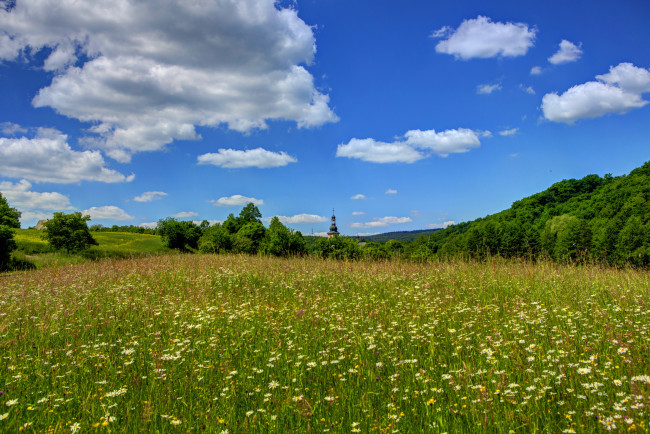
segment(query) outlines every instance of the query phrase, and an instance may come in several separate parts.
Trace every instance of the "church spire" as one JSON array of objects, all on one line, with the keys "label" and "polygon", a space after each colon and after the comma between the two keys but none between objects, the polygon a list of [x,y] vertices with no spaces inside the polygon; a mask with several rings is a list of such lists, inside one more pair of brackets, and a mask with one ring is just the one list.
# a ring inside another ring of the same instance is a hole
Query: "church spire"
[{"label": "church spire", "polygon": [[330,238],[338,236],[339,234],[336,224],[336,218],[334,214],[334,210],[333,208],[333,213],[331,219],[331,223],[329,232],[327,234],[328,238]]}]

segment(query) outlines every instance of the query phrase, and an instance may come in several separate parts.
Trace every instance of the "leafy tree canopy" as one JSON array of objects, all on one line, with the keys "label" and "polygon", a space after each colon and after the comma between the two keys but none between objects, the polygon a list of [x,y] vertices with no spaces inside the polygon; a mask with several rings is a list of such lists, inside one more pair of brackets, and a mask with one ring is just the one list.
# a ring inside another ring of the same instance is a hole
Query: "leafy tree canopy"
[{"label": "leafy tree canopy", "polygon": [[45,231],[43,237],[54,248],[58,250],[64,250],[68,253],[83,251],[94,245],[98,244],[90,233],[87,223],[90,219],[90,216],[84,216],[79,212],[68,214],[57,212],[50,220],[45,223]]}]

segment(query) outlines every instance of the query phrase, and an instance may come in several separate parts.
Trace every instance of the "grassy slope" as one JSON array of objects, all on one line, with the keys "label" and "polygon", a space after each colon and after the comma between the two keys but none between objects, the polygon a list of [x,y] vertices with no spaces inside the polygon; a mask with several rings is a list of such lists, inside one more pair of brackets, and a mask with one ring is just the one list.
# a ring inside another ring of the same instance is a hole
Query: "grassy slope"
[{"label": "grassy slope", "polygon": [[155,257],[99,262],[1,276],[0,362],[0,431],[16,432],[27,423],[34,432],[93,432],[93,427],[119,432],[366,432],[585,432],[596,432],[610,428],[648,432],[650,395],[650,275],[646,272],[496,260],[482,263],[446,262],[422,264],[392,262],[372,263],[218,255],[163,255]]},{"label": "grassy slope", "polygon": [[32,262],[39,267],[53,265],[60,265],[78,263],[91,259],[106,257],[121,258],[168,252],[168,248],[164,246],[160,237],[155,235],[120,232],[91,232],[99,246],[93,246],[81,256],[53,252],[47,242],[42,239],[43,232],[35,229],[18,229],[14,238],[18,246],[17,253]]}]

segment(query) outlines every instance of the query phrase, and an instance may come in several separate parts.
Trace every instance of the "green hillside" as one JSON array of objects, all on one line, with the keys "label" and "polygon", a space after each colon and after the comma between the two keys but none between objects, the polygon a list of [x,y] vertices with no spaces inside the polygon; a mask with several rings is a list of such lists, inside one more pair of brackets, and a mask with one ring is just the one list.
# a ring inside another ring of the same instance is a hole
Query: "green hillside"
[{"label": "green hillside", "polygon": [[35,229],[16,229],[14,239],[17,245],[16,254],[34,263],[39,267],[49,265],[57,265],[82,262],[87,259],[110,258],[108,257],[120,258],[160,253],[170,251],[163,243],[160,236],[155,235],[120,232],[92,232],[92,235],[99,244],[78,255],[67,255],[55,252],[42,237],[43,232]]},{"label": "green hillside", "polygon": [[416,240],[418,237],[431,235],[441,229],[427,229],[425,230],[401,231],[390,232],[361,237],[364,241],[379,242],[384,242],[392,240],[403,242],[408,242]]},{"label": "green hillside", "polygon": [[461,254],[479,257],[487,255],[499,255],[507,257],[533,257],[545,255],[559,261],[596,260],[614,264],[630,263],[641,266],[650,265],[650,161],[627,175],[617,177],[590,175],[578,180],[570,179],[556,183],[546,190],[516,202],[508,210],[473,221],[452,226],[429,237],[421,247],[430,255],[441,256]]}]

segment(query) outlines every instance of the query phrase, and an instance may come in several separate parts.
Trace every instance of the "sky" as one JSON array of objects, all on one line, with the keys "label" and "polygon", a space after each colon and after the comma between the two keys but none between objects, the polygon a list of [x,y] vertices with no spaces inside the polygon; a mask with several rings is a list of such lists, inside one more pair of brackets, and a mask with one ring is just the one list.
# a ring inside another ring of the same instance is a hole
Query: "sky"
[{"label": "sky", "polygon": [[90,224],[154,226],[162,218],[218,222],[253,201],[267,221],[274,216],[305,235],[327,233],[333,209],[340,233],[348,235],[440,228],[492,214],[563,179],[605,174],[622,175],[650,160],[650,3],[644,0],[599,1],[504,1],[284,0],[3,0],[0,9],[0,193],[21,212],[23,229],[58,212],[80,212],[91,217]]}]

